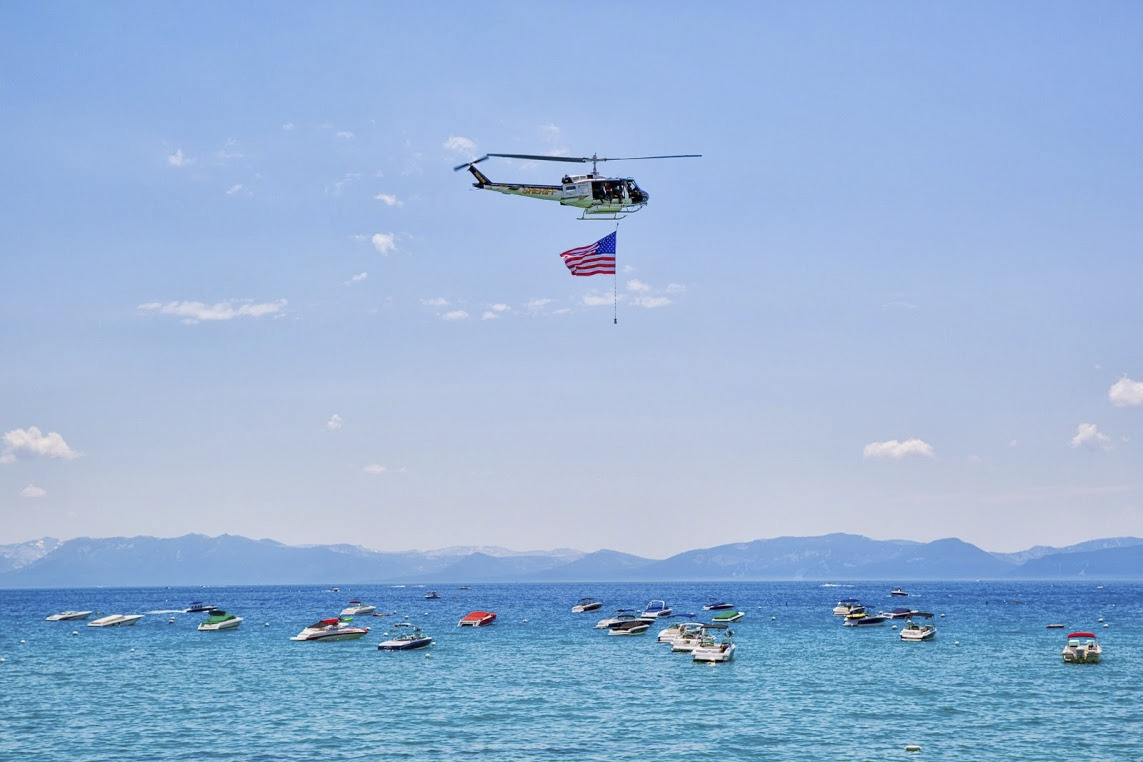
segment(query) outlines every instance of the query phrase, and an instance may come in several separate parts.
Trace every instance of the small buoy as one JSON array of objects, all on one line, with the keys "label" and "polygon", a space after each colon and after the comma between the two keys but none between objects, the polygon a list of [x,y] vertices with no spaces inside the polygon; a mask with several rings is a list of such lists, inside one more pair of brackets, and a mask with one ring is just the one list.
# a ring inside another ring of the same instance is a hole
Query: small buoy
[{"label": "small buoy", "polygon": [[920,752],[923,748],[917,744],[910,744],[905,746],[905,751],[910,752]]},{"label": "small buoy", "polygon": [[265,624],[264,622],[264,627],[269,627],[270,625],[267,621]]},{"label": "small buoy", "polygon": [[6,662],[6,658],[2,657],[0,657],[0,663],[2,663]]},{"label": "small buoy", "polygon": [[893,624],[891,628],[893,630],[898,630],[897,625]]},{"label": "small buoy", "polygon": [[175,618],[173,616],[171,617],[170,617],[168,621],[169,623],[173,623],[175,622]]},{"label": "small buoy", "polygon": [[72,631],[71,635],[73,636],[77,636],[78,635],[78,631]]},{"label": "small buoy", "polygon": [[136,649],[132,648],[130,650],[131,653],[134,653]]},{"label": "small buoy", "polygon": [[1104,628],[1108,628],[1110,626],[1107,624],[1103,624]]},{"label": "small buoy", "polygon": [[776,621],[776,616],[772,616],[771,619],[771,621]]},{"label": "small buoy", "polygon": [[942,613],[940,614],[940,618],[944,618],[946,614]]},{"label": "small buoy", "polygon": [[26,642],[26,640],[22,639],[20,640],[20,644],[25,644]]},{"label": "small buoy", "polygon": [[960,646],[959,641],[954,641],[954,646]]},{"label": "small buoy", "polygon": [[1101,623],[1104,622],[1104,618],[1100,617],[1097,621]]}]

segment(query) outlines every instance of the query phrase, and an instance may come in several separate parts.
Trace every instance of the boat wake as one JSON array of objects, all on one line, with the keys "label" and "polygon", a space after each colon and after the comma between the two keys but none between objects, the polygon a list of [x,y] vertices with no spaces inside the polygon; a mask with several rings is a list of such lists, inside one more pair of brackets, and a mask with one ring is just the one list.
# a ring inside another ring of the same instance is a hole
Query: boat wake
[{"label": "boat wake", "polygon": [[170,614],[180,614],[185,613],[185,609],[175,609],[171,610],[160,610],[148,611],[144,613],[151,615]]}]

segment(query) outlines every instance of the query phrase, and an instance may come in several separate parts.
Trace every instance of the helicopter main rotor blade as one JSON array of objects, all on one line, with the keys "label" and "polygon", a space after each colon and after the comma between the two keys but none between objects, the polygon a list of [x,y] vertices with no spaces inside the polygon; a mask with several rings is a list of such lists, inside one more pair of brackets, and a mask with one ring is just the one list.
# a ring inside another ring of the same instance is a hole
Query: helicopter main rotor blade
[{"label": "helicopter main rotor blade", "polygon": [[683,158],[701,158],[703,155],[695,154],[689,154],[685,155],[668,155],[652,156],[630,157],[610,157],[606,158],[602,157],[586,159],[585,161],[599,161],[597,162],[612,161],[639,160],[652,159]]},{"label": "helicopter main rotor blade", "polygon": [[466,168],[486,160],[492,155],[496,154],[490,154],[474,160],[458,165],[454,167],[454,171],[458,171]]},{"label": "helicopter main rotor blade", "polygon": [[486,156],[494,157],[513,158],[533,160],[582,163],[592,161],[591,157],[583,158],[579,158],[552,156],[492,153],[491,153]]}]

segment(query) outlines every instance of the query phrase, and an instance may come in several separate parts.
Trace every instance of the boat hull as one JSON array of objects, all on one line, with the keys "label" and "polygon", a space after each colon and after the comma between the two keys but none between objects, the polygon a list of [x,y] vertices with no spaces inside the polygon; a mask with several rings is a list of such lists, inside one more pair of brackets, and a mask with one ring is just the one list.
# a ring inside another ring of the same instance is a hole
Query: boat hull
[{"label": "boat hull", "polygon": [[392,640],[380,643],[377,650],[393,651],[412,650],[427,647],[432,643],[432,637],[426,637],[408,640]]},{"label": "boat hull", "polygon": [[331,632],[326,632],[307,634],[300,634],[291,638],[294,641],[330,641],[353,640],[359,639],[368,633],[368,629],[362,628],[346,628]]},{"label": "boat hull", "polygon": [[244,619],[240,617],[234,617],[234,618],[215,623],[205,622],[199,624],[197,629],[200,631],[218,631],[236,629]]},{"label": "boat hull", "polygon": [[65,611],[46,617],[46,621],[62,621],[85,620],[94,612],[88,611]]},{"label": "boat hull", "polygon": [[134,626],[143,615],[110,615],[92,621],[88,623],[87,627],[109,627]]}]

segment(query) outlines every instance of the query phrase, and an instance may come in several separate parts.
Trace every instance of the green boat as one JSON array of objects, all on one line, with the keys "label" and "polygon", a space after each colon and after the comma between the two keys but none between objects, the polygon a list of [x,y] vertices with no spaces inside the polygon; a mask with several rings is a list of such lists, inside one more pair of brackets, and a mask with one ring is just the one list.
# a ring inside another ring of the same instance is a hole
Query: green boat
[{"label": "green boat", "polygon": [[735,610],[727,610],[714,615],[712,621],[715,623],[726,623],[738,621],[744,617],[744,612]]}]

